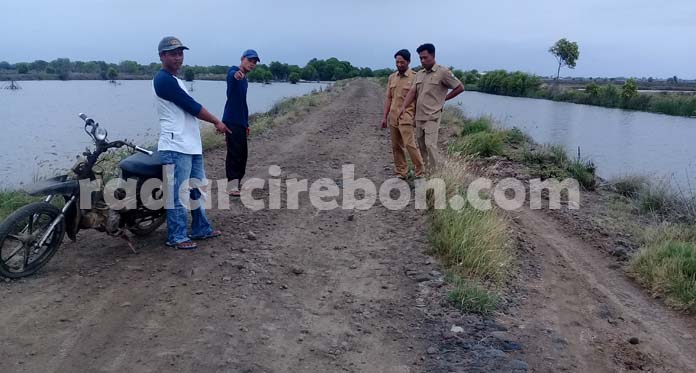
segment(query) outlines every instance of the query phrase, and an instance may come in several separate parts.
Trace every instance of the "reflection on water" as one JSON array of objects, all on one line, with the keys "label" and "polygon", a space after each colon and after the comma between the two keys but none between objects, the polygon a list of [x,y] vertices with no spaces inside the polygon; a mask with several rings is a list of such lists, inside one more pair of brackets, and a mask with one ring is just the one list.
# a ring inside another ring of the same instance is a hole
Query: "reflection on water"
[{"label": "reflection on water", "polygon": [[[127,138],[141,144],[154,144],[160,130],[154,104],[154,94],[150,81],[121,81],[116,84],[111,84],[105,81],[21,81],[22,89],[16,91],[0,90],[0,117],[2,133],[0,137],[0,188],[5,188],[32,181],[35,176],[53,175],[56,168],[69,168],[74,162],[75,156],[83,151],[86,146],[91,146],[89,139],[83,132],[83,122],[76,115],[82,111],[92,117],[108,130],[110,140]],[[267,111],[273,104],[284,97],[298,96],[327,85],[312,83],[302,84],[276,83],[269,85],[250,83],[248,93],[248,105],[251,113]],[[195,81],[191,95],[217,116],[221,118],[226,98],[226,83],[222,81]]]},{"label": "reflection on water", "polygon": [[682,188],[688,188],[690,179],[696,178],[696,119],[614,109],[542,100],[491,95],[474,92],[466,92],[456,99],[465,113],[470,116],[490,116],[506,127],[518,127],[533,137],[537,142],[563,145],[571,155],[576,155],[579,148],[583,157],[591,158],[598,167],[599,176],[609,178],[634,173],[669,178]]}]

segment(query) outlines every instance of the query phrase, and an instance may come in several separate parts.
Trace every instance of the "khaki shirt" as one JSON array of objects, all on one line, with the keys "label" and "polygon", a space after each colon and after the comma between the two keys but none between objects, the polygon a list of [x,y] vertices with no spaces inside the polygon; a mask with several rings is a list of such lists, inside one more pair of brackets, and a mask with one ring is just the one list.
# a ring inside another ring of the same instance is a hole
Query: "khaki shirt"
[{"label": "khaki shirt", "polygon": [[424,69],[417,72],[412,86],[417,89],[416,96],[416,114],[415,119],[419,121],[439,120],[448,91],[457,87],[462,83],[446,67],[436,64],[428,71]]},{"label": "khaki shirt", "polygon": [[414,70],[409,69],[402,75],[397,71],[389,76],[387,94],[387,98],[392,100],[387,120],[389,125],[395,127],[399,125],[414,125],[415,106],[415,102],[408,106],[400,118],[397,121],[397,116],[403,103],[405,98],[409,91],[413,83],[416,74]]}]

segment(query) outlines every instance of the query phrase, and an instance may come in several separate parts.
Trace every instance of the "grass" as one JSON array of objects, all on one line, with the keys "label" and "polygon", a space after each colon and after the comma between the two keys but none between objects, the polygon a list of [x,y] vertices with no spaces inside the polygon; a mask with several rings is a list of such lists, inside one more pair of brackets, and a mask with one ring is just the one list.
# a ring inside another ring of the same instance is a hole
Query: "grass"
[{"label": "grass", "polygon": [[461,136],[465,136],[470,135],[475,133],[486,132],[492,132],[493,128],[492,121],[489,117],[481,117],[480,118],[472,120],[465,121],[462,127],[461,132]]},{"label": "grass", "polygon": [[458,152],[467,155],[475,155],[483,157],[487,157],[504,154],[503,149],[504,147],[503,138],[500,133],[490,132],[477,132],[462,138],[450,145],[450,152]]},{"label": "grass", "polygon": [[665,297],[666,303],[677,309],[691,313],[696,313],[696,228],[692,225],[664,225],[646,233],[646,243],[632,260],[630,270],[632,275],[636,280],[647,288],[655,295]]},{"label": "grass", "polygon": [[454,288],[449,294],[449,299],[459,308],[465,311],[485,315],[490,315],[497,309],[500,303],[500,296],[497,291],[493,291],[482,285],[476,282],[467,280],[461,277],[451,275],[449,281],[453,284]]},{"label": "grass", "polygon": [[30,196],[23,192],[17,191],[0,191],[0,220],[5,218],[17,209],[27,204],[38,201],[43,199],[39,197],[34,197]]},{"label": "grass", "polygon": [[611,184],[613,191],[627,198],[627,199],[639,213],[655,217],[659,220],[665,220],[677,223],[696,225],[696,194],[681,191],[674,186],[667,180],[650,180],[647,176],[639,175],[627,175],[613,180]]},{"label": "grass", "polygon": [[625,197],[631,198],[635,198],[639,196],[642,191],[649,185],[649,181],[647,177],[640,175],[625,175],[614,180],[611,184],[615,192]]},{"label": "grass", "polygon": [[579,158],[571,159],[563,147],[558,145],[543,145],[541,146],[531,145],[522,150],[521,154],[514,154],[510,157],[518,161],[529,167],[532,175],[544,179],[553,178],[561,180],[568,178],[574,178],[585,190],[594,190],[596,187],[596,180],[595,175],[596,167],[592,161]]},{"label": "grass", "polygon": [[571,159],[563,147],[556,145],[536,145],[531,138],[518,128],[505,129],[497,128],[490,117],[482,117],[475,119],[466,118],[458,107],[448,107],[444,112],[442,120],[444,125],[458,130],[459,137],[449,145],[449,152],[482,157],[503,156],[519,162],[527,166],[532,176],[539,177],[543,179],[553,178],[561,180],[568,178],[574,178],[585,190],[594,190],[596,186],[595,166],[592,161],[580,158]]},{"label": "grass", "polygon": [[[513,258],[508,248],[507,223],[493,210],[477,210],[467,202],[461,210],[451,208],[430,210],[430,224],[429,237],[435,252],[440,258],[449,274],[450,282],[454,286],[449,298],[459,307],[466,312],[489,314],[495,310],[499,303],[498,288],[504,282],[512,265]],[[459,194],[459,189],[467,184],[469,176],[466,170],[466,158],[447,158],[438,174],[434,176],[445,180],[448,199]]]}]

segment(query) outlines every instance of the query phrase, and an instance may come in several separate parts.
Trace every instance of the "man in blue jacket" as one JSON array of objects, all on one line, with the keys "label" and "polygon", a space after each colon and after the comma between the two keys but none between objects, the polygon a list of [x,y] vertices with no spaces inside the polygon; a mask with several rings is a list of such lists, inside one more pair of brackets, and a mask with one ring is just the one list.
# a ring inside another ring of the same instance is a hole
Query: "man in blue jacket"
[{"label": "man in blue jacket", "polygon": [[227,77],[227,98],[222,121],[226,126],[228,130],[226,134],[227,151],[226,162],[226,176],[229,182],[237,181],[237,185],[231,185],[229,194],[236,197],[240,196],[241,181],[245,174],[248,154],[247,138],[249,134],[249,116],[246,98],[248,85],[247,74],[254,70],[260,59],[256,51],[249,49],[242,54],[240,66],[233,66],[229,69]]},{"label": "man in blue jacket", "polygon": [[202,195],[199,189],[203,185],[191,185],[190,181],[195,180],[201,181],[205,180],[200,130],[197,118],[214,124],[218,132],[226,133],[227,129],[223,123],[189,95],[183,82],[176,75],[183,63],[185,49],[189,49],[177,38],[169,36],[162,39],[158,47],[159,56],[162,63],[162,68],[153,79],[153,86],[156,97],[156,104],[161,128],[158,144],[158,149],[164,168],[164,174],[167,185],[167,226],[168,232],[167,245],[181,249],[194,249],[198,246],[192,240],[205,239],[220,236],[221,232],[212,228],[206,217],[204,208],[202,203],[191,210],[192,217],[191,236],[187,235],[188,212],[182,200],[180,192],[185,181],[190,183],[183,188],[190,188],[190,200],[198,202]]}]

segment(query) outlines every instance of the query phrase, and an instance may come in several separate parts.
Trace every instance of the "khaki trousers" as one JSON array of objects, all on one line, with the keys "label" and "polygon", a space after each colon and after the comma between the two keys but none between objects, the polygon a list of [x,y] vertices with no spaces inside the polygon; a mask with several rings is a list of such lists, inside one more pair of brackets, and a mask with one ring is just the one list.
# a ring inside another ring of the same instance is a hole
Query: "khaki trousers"
[{"label": "khaki trousers", "polygon": [[428,172],[434,172],[441,164],[441,159],[438,147],[438,134],[440,123],[439,117],[437,120],[421,121],[416,120],[416,126],[415,130],[416,134],[416,141]]},{"label": "khaki trousers", "polygon": [[396,174],[402,177],[406,177],[408,172],[406,157],[406,152],[407,150],[415,169],[415,176],[418,177],[423,176],[423,160],[415,142],[414,133],[414,127],[408,123],[403,125],[398,125],[398,127],[390,126],[390,134]]}]

